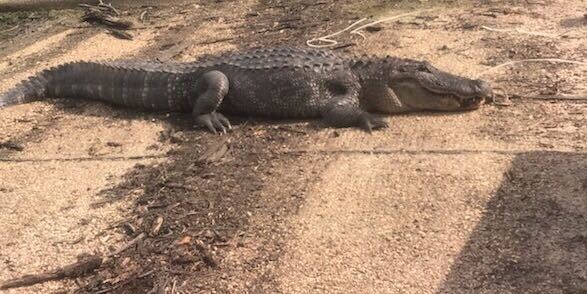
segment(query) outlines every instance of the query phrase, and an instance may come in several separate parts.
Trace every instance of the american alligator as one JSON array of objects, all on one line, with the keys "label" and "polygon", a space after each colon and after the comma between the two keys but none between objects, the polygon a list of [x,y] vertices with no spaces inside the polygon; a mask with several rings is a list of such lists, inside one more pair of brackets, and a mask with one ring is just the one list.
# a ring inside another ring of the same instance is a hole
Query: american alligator
[{"label": "american alligator", "polygon": [[192,112],[195,124],[207,127],[212,132],[225,132],[232,127],[227,118],[220,113],[278,118],[322,118],[329,126],[340,127],[360,126],[368,131],[387,126],[386,122],[372,113],[388,114],[421,110],[446,111],[460,111],[478,108],[493,91],[487,82],[457,76],[437,69],[427,62],[393,57],[369,57],[345,59],[329,51],[283,47],[268,49],[259,49],[238,53],[231,53],[187,63],[134,62],[130,61],[96,62],[76,62],[64,64],[41,72],[0,96],[0,107],[40,100],[50,97],[92,99],[129,107],[151,110]]}]

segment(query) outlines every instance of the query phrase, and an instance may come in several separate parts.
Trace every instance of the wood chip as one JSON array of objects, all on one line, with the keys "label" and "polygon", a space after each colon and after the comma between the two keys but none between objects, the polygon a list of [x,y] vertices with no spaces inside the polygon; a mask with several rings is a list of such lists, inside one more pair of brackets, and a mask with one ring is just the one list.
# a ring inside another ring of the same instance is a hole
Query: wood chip
[{"label": "wood chip", "polygon": [[164,221],[163,217],[159,216],[155,219],[151,230],[150,233],[151,236],[157,236],[159,233],[161,229],[162,225]]},{"label": "wood chip", "polygon": [[195,246],[196,248],[199,252],[203,262],[210,267],[214,268],[218,267],[218,265],[211,254],[208,249],[207,249],[201,244],[196,242]]},{"label": "wood chip", "polygon": [[217,162],[230,150],[229,145],[230,141],[229,138],[224,138],[224,139],[208,148],[208,149],[198,160],[198,162],[205,163],[210,163]]},{"label": "wood chip", "polygon": [[191,238],[192,240],[191,236],[184,236],[184,237],[177,241],[176,244],[180,246],[183,245],[189,245],[191,242]]}]

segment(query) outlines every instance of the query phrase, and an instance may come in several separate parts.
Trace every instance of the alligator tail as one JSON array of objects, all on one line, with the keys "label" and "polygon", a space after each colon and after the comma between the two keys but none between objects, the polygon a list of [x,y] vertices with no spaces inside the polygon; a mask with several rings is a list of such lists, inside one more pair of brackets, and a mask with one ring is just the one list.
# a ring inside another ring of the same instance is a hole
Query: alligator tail
[{"label": "alligator tail", "polygon": [[27,103],[40,100],[44,98],[45,96],[48,84],[48,78],[52,69],[46,70],[21,82],[17,85],[3,94],[0,94],[0,108],[7,106]]},{"label": "alligator tail", "polygon": [[0,108],[11,105],[22,104],[47,98],[66,98],[96,100],[112,104],[134,108],[157,110],[176,110],[191,109],[186,94],[189,90],[189,83],[184,79],[186,75],[158,69],[158,65],[143,63],[113,62],[102,63],[90,62],[73,62],[57,66],[44,71],[22,82],[4,94],[0,94]]},{"label": "alligator tail", "polygon": [[43,71],[22,81],[14,87],[3,94],[0,94],[0,107],[4,107],[13,105],[24,104],[49,98],[65,97],[70,98],[71,94],[77,94],[72,92],[77,92],[70,86],[75,84],[80,78],[84,76],[84,68],[87,72],[88,63],[82,62],[72,62],[56,66]]}]

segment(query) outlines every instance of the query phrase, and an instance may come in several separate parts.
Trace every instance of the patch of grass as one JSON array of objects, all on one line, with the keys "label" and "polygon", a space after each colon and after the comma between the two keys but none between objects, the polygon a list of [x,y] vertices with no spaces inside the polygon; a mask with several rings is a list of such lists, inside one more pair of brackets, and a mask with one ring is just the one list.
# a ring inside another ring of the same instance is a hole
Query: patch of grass
[{"label": "patch of grass", "polygon": [[37,11],[33,12],[27,11],[17,11],[19,12],[0,13],[0,32],[18,25],[38,20],[44,20],[53,19],[54,17],[50,11]]}]

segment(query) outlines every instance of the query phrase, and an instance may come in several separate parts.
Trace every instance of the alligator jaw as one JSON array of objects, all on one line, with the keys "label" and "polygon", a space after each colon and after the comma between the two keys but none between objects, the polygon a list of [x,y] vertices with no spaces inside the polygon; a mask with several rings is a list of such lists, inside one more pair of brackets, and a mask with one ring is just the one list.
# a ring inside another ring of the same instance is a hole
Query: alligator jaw
[{"label": "alligator jaw", "polygon": [[479,108],[484,102],[489,101],[493,94],[492,88],[487,82],[480,80],[470,80],[466,78],[462,78],[458,77],[465,86],[466,90],[464,92],[470,95],[463,95],[463,92],[455,91],[455,93],[444,93],[444,95],[452,96],[459,101],[460,107],[464,110],[474,110]]},{"label": "alligator jaw", "polygon": [[474,110],[480,108],[481,105],[485,102],[485,98],[483,97],[472,97],[474,98],[462,99],[460,100],[460,104],[462,109],[465,110]]},{"label": "alligator jaw", "polygon": [[420,66],[413,66],[410,71],[392,74],[389,80],[389,86],[396,94],[399,100],[411,110],[455,111],[478,109],[487,98],[488,101],[492,94],[492,89],[488,82],[480,80],[474,80],[448,73],[435,68],[426,61],[421,63],[413,61],[416,64],[420,64]]}]

